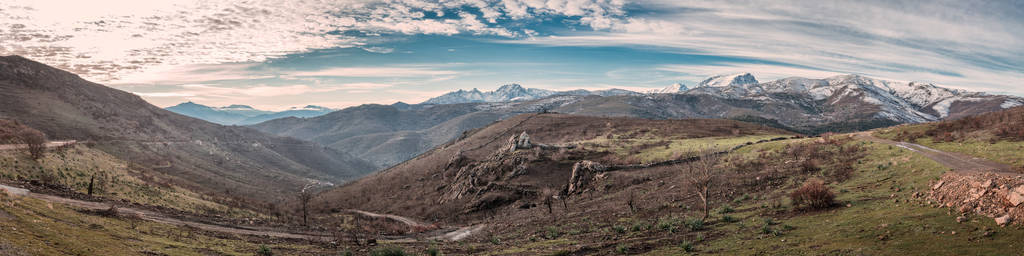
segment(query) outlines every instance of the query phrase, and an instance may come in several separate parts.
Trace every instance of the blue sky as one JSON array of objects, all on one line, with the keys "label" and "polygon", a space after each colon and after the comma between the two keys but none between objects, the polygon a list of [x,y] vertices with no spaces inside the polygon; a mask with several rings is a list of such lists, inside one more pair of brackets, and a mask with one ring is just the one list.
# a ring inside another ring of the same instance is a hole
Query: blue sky
[{"label": "blue sky", "polygon": [[465,0],[436,1],[414,0],[289,1],[279,0],[239,1],[208,1],[176,0],[139,3],[121,0],[80,3],[55,0],[16,0],[0,2],[0,54],[18,54],[77,73],[88,79],[141,95],[155,105],[166,106],[189,100],[208,105],[246,104],[270,110],[312,104],[338,108],[368,103],[419,102],[448,91],[475,88],[490,90],[508,83],[555,90],[620,88],[643,91],[680,82],[691,85],[710,75],[751,71],[761,82],[791,76],[818,78],[851,72],[891,80],[932,82],[947,87],[1024,96],[1024,3],[1017,1],[964,2],[960,1],[740,1],[511,0],[505,1]]}]

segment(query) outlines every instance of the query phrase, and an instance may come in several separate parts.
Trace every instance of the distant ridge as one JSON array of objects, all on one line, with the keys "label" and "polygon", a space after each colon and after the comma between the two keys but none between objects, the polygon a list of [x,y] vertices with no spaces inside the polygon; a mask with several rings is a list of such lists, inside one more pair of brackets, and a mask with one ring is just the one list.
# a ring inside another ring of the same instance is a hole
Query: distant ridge
[{"label": "distant ridge", "polygon": [[52,139],[72,139],[89,142],[99,149],[123,159],[131,159],[134,169],[161,172],[174,178],[173,183],[194,190],[217,196],[269,202],[286,196],[312,181],[339,183],[359,177],[375,169],[372,165],[345,153],[310,142],[268,134],[246,127],[224,126],[181,115],[153,106],[136,95],[84,80],[74,74],[17,56],[0,57],[0,98],[4,99],[0,107],[0,118],[14,120],[44,132]]},{"label": "distant ridge", "polygon": [[247,105],[232,105],[224,107],[212,107],[199,104],[190,101],[166,108],[165,109],[176,113],[224,125],[250,125],[278,118],[293,117],[298,117],[305,118],[319,116],[334,111],[334,109],[314,105],[310,105],[300,108],[294,107],[290,109],[282,111],[271,111],[259,110]]}]

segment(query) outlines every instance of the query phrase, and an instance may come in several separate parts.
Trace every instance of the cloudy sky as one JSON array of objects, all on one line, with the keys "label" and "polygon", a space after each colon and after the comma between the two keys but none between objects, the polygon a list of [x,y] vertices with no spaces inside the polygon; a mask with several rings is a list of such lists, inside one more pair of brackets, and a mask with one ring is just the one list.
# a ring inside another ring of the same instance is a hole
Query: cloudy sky
[{"label": "cloudy sky", "polygon": [[391,0],[235,0],[213,1],[168,0],[140,1],[114,0],[73,1],[57,0],[5,0],[0,3],[0,55],[18,54],[80,74],[84,78],[138,94],[160,107],[189,100],[208,105],[246,104],[270,110],[312,104],[338,108],[366,103],[420,102],[450,90],[477,88],[487,91],[511,82],[529,87],[553,89],[592,89],[619,88],[645,91],[679,82],[691,85],[710,75],[751,71],[761,81],[793,76],[820,78],[838,74],[855,73],[886,79],[924,81],[950,87],[1024,96],[1024,1],[764,1],[608,0]]}]

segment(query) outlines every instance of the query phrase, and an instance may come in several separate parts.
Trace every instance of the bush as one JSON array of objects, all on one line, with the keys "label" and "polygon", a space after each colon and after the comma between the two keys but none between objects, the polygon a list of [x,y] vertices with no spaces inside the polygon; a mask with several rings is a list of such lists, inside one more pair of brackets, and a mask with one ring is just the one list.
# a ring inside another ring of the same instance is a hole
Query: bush
[{"label": "bush", "polygon": [[643,222],[637,222],[633,224],[632,229],[633,232],[637,232],[645,230],[649,230],[652,228],[651,225]]},{"label": "bush", "polygon": [[821,180],[813,179],[808,179],[801,187],[789,194],[795,207],[805,206],[816,209],[828,208],[833,205],[835,196],[831,191]]},{"label": "bush", "polygon": [[260,245],[257,251],[257,255],[264,256],[272,256],[273,254],[271,250],[268,246],[264,245]]},{"label": "bush", "polygon": [[723,205],[718,209],[717,213],[722,214],[732,213],[736,211],[728,205]]},{"label": "bush", "polygon": [[546,231],[543,235],[543,237],[550,240],[551,239],[555,239],[559,238],[562,234],[560,230],[556,227],[552,226],[546,227]]},{"label": "bush", "polygon": [[45,146],[47,139],[45,135],[41,132],[37,130],[26,127],[19,131],[17,136],[19,140],[23,143],[27,145],[27,149],[33,160],[42,158],[45,151]]},{"label": "bush", "polygon": [[721,216],[721,221],[725,223],[732,223],[737,221],[735,218],[729,215],[725,215]]},{"label": "bush", "polygon": [[626,229],[624,226],[616,225],[611,228],[617,233],[622,234],[626,233],[627,230]]},{"label": "bush", "polygon": [[371,251],[370,255],[373,256],[404,256],[409,255],[404,250],[404,249],[397,247],[385,247],[381,248],[378,248]]},{"label": "bush", "polygon": [[440,250],[436,248],[430,248],[426,250],[427,255],[432,256],[440,256],[441,254]]},{"label": "bush", "polygon": [[685,223],[686,227],[690,230],[692,231],[696,231],[703,230],[704,228],[705,223],[703,219],[699,218],[688,218]]},{"label": "bush", "polygon": [[684,241],[680,246],[683,251],[686,252],[693,252],[694,250],[693,244],[688,241]]}]

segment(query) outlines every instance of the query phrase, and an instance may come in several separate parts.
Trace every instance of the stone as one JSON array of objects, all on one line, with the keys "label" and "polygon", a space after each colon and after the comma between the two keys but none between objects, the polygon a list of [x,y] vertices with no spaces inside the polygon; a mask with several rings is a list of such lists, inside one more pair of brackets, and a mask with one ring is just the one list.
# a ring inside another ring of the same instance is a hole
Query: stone
[{"label": "stone", "polygon": [[1007,200],[1010,204],[1011,205],[1015,207],[1023,203],[1024,203],[1024,193],[1017,193],[1019,192],[1015,190],[1008,193],[1007,194],[1006,198]]},{"label": "stone", "polygon": [[571,194],[582,192],[592,179],[601,174],[607,169],[607,167],[597,162],[586,160],[575,163],[572,169],[567,192]]},{"label": "stone", "polygon": [[967,219],[965,216],[958,216],[956,219],[956,220],[958,223],[962,223],[968,220]]},{"label": "stone", "polygon": [[997,218],[995,218],[995,221],[997,225],[1003,226],[1007,225],[1011,220],[1012,222],[1012,217],[1009,215],[1004,215],[1004,216]]}]

